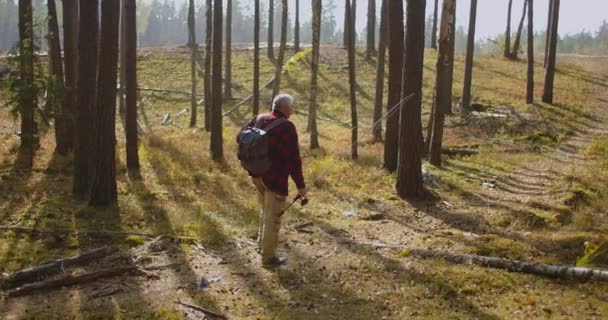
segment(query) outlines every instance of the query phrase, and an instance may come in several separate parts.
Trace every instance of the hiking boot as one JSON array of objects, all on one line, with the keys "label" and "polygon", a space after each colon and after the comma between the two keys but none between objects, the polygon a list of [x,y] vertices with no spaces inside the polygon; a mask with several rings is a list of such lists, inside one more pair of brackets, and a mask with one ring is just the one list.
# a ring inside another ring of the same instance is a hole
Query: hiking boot
[{"label": "hiking boot", "polygon": [[287,263],[287,258],[285,257],[279,257],[275,256],[273,257],[267,261],[264,261],[263,264],[264,267],[276,267],[284,265]]}]

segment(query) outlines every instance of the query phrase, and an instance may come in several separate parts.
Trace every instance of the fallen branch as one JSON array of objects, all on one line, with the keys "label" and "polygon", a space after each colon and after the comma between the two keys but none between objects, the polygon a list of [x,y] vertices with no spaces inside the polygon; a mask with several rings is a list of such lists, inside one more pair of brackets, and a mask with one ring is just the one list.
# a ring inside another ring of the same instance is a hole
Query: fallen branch
[{"label": "fallen branch", "polygon": [[61,272],[64,268],[72,266],[81,265],[110,254],[116,251],[116,248],[104,246],[100,248],[94,249],[78,255],[66,258],[59,259],[42,265],[28,268],[12,273],[3,280],[3,287],[7,289],[11,289],[19,286],[25,283],[33,282],[38,280],[45,276]]},{"label": "fallen branch", "polygon": [[[254,93],[251,93],[250,95],[246,97],[235,105],[230,109],[222,114],[222,116],[226,116],[232,113],[237,110],[243,105],[249,102],[254,97]],[[269,88],[274,82],[276,78],[276,76],[275,76],[262,87],[264,89]]]},{"label": "fallen branch", "polygon": [[57,279],[38,282],[31,284],[27,284],[21,287],[8,291],[7,293],[9,297],[14,297],[26,295],[41,290],[52,289],[84,283],[90,282],[97,279],[114,277],[125,273],[138,270],[138,266],[127,266],[89,273],[77,275],[70,275]]},{"label": "fallen branch", "polygon": [[[179,90],[169,89],[151,88],[139,87],[138,90],[141,91],[155,92],[162,93],[169,93],[178,94],[191,95],[191,93],[192,92]],[[196,95],[199,96],[203,96],[202,92]]]},{"label": "fallen branch", "polygon": [[453,263],[462,264],[473,264],[485,267],[508,270],[512,272],[517,272],[537,275],[555,278],[565,278],[580,281],[586,281],[592,279],[608,282],[608,271],[589,268],[553,265],[500,258],[465,254],[458,254],[446,252],[414,248],[409,248],[396,244],[387,244],[375,242],[368,242],[350,241],[348,240],[344,242],[355,244],[370,245],[375,247],[388,248],[403,249],[405,253],[421,258],[427,259],[440,258]]},{"label": "fallen branch", "polygon": [[10,226],[2,226],[0,230],[11,230],[28,232],[32,232],[44,234],[72,234],[70,233],[79,234],[102,235],[132,235],[146,237],[151,238],[160,237],[173,238],[183,240],[197,240],[193,237],[189,237],[174,235],[170,235],[154,234],[139,232],[120,231],[106,230],[94,230],[82,229],[82,230],[67,228],[45,229],[36,228],[32,227]]},{"label": "fallen branch", "polygon": [[218,318],[227,320],[228,319],[224,314],[205,308],[195,305],[184,303],[179,300],[175,300],[174,303],[186,307],[202,312],[206,315],[210,315]]},{"label": "fallen branch", "polygon": [[[351,124],[349,123],[342,122],[338,120],[333,119],[320,116],[316,116],[318,120],[322,120],[328,122],[335,123],[348,128],[351,128]],[[299,110],[296,109],[295,112],[302,115],[309,116],[309,113]]]}]

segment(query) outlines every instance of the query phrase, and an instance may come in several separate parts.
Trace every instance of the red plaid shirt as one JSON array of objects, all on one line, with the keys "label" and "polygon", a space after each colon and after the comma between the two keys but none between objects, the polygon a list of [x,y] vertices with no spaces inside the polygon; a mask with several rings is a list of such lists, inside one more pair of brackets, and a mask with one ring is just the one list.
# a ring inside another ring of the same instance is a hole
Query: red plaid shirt
[{"label": "red plaid shirt", "polygon": [[[303,176],[302,165],[299,148],[298,137],[295,125],[292,122],[288,121],[274,128],[268,133],[269,151],[269,156],[272,163],[271,168],[261,177],[264,185],[272,191],[281,195],[288,196],[288,179],[290,175],[299,190],[306,187]],[[272,113],[260,115],[257,117],[263,117],[262,128],[266,127],[278,118],[285,118],[284,114],[278,111]],[[258,118],[254,118],[248,125],[253,126]]]}]

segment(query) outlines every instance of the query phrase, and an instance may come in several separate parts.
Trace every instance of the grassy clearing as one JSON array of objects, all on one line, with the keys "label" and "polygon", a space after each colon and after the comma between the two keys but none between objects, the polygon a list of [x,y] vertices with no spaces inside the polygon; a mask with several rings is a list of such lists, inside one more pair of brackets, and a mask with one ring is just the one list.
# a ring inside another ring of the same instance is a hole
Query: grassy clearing
[{"label": "grassy clearing", "polygon": [[[117,208],[91,209],[70,198],[71,159],[53,156],[53,134],[43,135],[32,173],[12,171],[18,144],[11,118],[2,110],[0,154],[0,218],[4,224],[17,223],[28,227],[135,231],[195,238],[215,257],[230,261],[226,265],[206,261],[185,242],[176,258],[188,261],[185,274],[223,275],[226,279],[218,288],[202,293],[189,288],[195,277],[169,275],[175,281],[158,284],[136,281],[137,289],[107,300],[92,300],[86,287],[69,297],[69,309],[34,297],[0,310],[24,318],[108,317],[101,309],[113,310],[115,318],[182,319],[171,302],[181,296],[225,311],[237,319],[421,318],[595,318],[608,314],[604,285],[578,284],[467,266],[454,266],[441,261],[419,261],[391,251],[340,245],[337,240],[344,238],[406,244],[428,248],[564,264],[590,264],[605,266],[597,253],[602,252],[598,235],[606,231],[604,184],[607,140],[599,139],[588,150],[588,156],[597,157],[597,169],[569,171],[571,166],[559,162],[561,149],[572,134],[597,124],[592,114],[589,76],[576,65],[562,66],[556,80],[556,98],[561,104],[525,106],[525,64],[485,55],[476,59],[473,88],[474,101],[490,111],[507,107],[526,118],[512,116],[505,120],[480,120],[466,127],[459,124],[459,115],[449,117],[445,144],[452,147],[470,146],[477,153],[471,157],[449,157],[443,169],[425,167],[430,178],[427,184],[440,201],[409,204],[398,199],[394,191],[395,177],[381,169],[383,145],[371,143],[371,124],[375,79],[375,63],[357,55],[358,100],[361,119],[361,160],[349,162],[350,130],[333,122],[319,122],[322,150],[310,151],[304,116],[293,118],[299,129],[307,181],[312,189],[312,203],[306,208],[297,207],[284,218],[286,241],[281,245],[290,255],[290,268],[276,272],[259,271],[256,252],[238,242],[256,235],[258,218],[253,186],[237,164],[234,136],[241,124],[251,117],[248,104],[225,119],[225,164],[211,162],[208,151],[209,134],[203,129],[188,129],[188,113],[175,116],[189,105],[188,95],[144,92],[140,116],[147,128],[141,144],[142,180],[129,179],[126,170],[123,132],[119,129],[119,202]],[[0,272],[7,272],[110,242],[127,249],[147,240],[138,236],[72,234],[58,237],[26,232],[5,232],[0,238]],[[149,49],[139,52],[139,80],[142,87],[189,91],[189,54],[179,49]],[[345,51],[326,46],[320,60],[320,115],[348,123],[350,114]],[[308,57],[301,57],[287,66],[282,90],[294,94],[298,105],[305,111],[308,92]],[[252,52],[236,51],[233,60],[234,99],[224,103],[226,109],[251,92]],[[426,122],[434,84],[435,52],[426,52],[423,114]],[[456,59],[454,96],[460,96],[464,56]],[[272,79],[274,65],[262,55],[261,82]],[[294,231],[292,226],[309,220],[314,223],[311,234]],[[262,105],[270,106],[270,89],[262,93]],[[385,217],[377,222],[362,219],[380,212]],[[167,112],[173,117],[171,125],[160,125]],[[542,67],[537,65],[537,88],[540,92]],[[51,301],[75,293],[60,291]],[[584,305],[576,301],[583,294],[587,298]],[[252,275],[235,276],[235,272]]]}]

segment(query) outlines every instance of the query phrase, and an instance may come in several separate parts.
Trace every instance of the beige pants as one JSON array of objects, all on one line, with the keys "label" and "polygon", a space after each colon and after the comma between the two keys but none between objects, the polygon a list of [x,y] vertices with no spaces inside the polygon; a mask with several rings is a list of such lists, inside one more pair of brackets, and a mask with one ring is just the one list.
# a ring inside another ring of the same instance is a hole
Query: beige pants
[{"label": "beige pants", "polygon": [[258,199],[261,210],[258,238],[258,245],[261,250],[262,260],[263,263],[269,262],[276,254],[276,250],[278,245],[278,241],[281,219],[280,215],[286,204],[286,197],[271,191],[265,187],[261,178],[254,178],[253,180],[258,192]]}]

